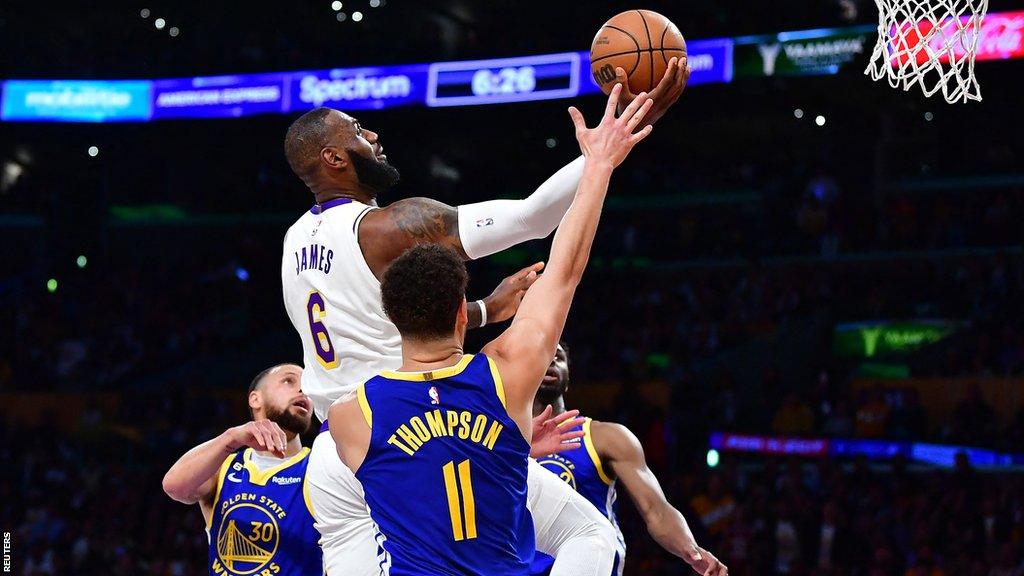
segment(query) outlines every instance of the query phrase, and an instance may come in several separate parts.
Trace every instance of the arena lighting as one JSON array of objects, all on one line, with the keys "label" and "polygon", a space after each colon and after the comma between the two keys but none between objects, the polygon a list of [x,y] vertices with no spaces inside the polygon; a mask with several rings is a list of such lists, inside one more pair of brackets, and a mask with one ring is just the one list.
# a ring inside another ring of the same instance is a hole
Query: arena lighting
[{"label": "arena lighting", "polygon": [[47,291],[50,293],[55,293],[58,287],[58,281],[54,278],[50,278],[46,284]]},{"label": "arena lighting", "polygon": [[712,448],[707,451],[706,460],[707,464],[709,468],[713,468],[717,467],[720,461],[720,455],[717,449]]},{"label": "arena lighting", "polygon": [[83,269],[87,266],[88,260],[86,256],[84,255],[79,255],[76,260],[76,264],[78,268]]},{"label": "arena lighting", "polygon": [[151,13],[149,9],[145,8],[144,8],[140,10],[140,17],[144,19],[148,18],[149,17]]},{"label": "arena lighting", "polygon": [[368,5],[372,8],[376,8],[381,6],[381,0],[370,0]]},{"label": "arena lighting", "polygon": [[98,156],[99,152],[99,148],[96,146],[90,146],[87,151],[87,152],[90,157],[94,157]]},{"label": "arena lighting", "polygon": [[934,116],[932,112],[929,111],[924,113],[924,119],[929,122],[933,120]]},{"label": "arena lighting", "polygon": [[826,121],[825,117],[821,115],[817,115],[819,116],[816,116],[815,121],[816,125],[820,127],[825,125]]},{"label": "arena lighting", "polygon": [[556,147],[557,145],[557,140],[554,138],[548,138],[545,143],[546,143],[547,148],[552,149]]},{"label": "arena lighting", "polygon": [[250,276],[248,271],[244,268],[238,267],[235,272],[237,279],[243,282],[247,282]]},{"label": "arena lighting", "polygon": [[336,16],[337,21],[342,22],[346,21],[347,17],[346,13],[342,12],[339,12]]},{"label": "arena lighting", "polygon": [[175,27],[171,27],[169,30],[169,35],[172,37],[176,37],[178,36],[180,32],[179,28]]},{"label": "arena lighting", "polygon": [[798,108],[794,110],[793,114],[796,119],[802,119],[804,115],[804,111],[802,109]]},{"label": "arena lighting", "polygon": [[332,10],[336,11],[336,12],[341,10],[343,6],[343,2],[336,0],[331,3],[331,6]]},{"label": "arena lighting", "polygon": [[352,20],[355,22],[359,22],[363,19],[363,15],[360,11],[355,11],[352,15]]},{"label": "arena lighting", "polygon": [[165,27],[166,23],[166,21],[162,18],[157,18],[154,22],[154,27],[155,25],[156,29],[161,30]]}]

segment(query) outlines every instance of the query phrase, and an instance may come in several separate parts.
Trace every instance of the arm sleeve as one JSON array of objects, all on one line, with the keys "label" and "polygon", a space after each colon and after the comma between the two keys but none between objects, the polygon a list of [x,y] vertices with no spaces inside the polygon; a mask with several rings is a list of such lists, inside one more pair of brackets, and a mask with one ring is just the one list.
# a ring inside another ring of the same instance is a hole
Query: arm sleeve
[{"label": "arm sleeve", "polygon": [[580,156],[550,177],[527,198],[519,200],[494,200],[458,206],[458,221],[460,240],[466,254],[472,259],[488,256],[525,241],[546,237],[556,228],[571,204],[583,173],[584,157]]}]

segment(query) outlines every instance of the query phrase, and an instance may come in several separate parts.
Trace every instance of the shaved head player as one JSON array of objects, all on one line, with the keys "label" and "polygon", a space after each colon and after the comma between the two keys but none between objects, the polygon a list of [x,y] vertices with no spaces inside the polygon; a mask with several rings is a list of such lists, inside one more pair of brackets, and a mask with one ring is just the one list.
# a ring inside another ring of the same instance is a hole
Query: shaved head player
[{"label": "shaved head player", "polygon": [[[336,110],[320,108],[301,116],[288,130],[284,147],[289,164],[314,195],[315,205],[298,219],[285,236],[281,273],[285,308],[304,345],[303,390],[312,398],[317,417],[325,421],[330,404],[379,372],[398,368],[402,363],[400,335],[381,307],[380,280],[391,263],[408,248],[422,244],[437,244],[451,248],[464,259],[481,258],[527,240],[545,237],[553,231],[570,205],[583,172],[583,157],[569,163],[523,200],[495,200],[454,207],[426,198],[407,198],[379,208],[376,198],[399,180],[398,172],[388,161],[380,136],[352,117]],[[322,539],[326,568],[330,574],[377,574],[377,547],[358,481],[338,459],[332,435],[321,433],[313,444],[308,475],[311,500]],[[591,506],[536,464],[530,474],[530,502],[538,548],[556,556],[554,574],[589,574],[594,556],[613,554],[614,534]],[[491,296],[467,305],[468,327],[507,320],[514,312],[525,289],[538,277],[539,263],[506,280]],[[684,64],[675,63],[651,94],[655,104],[644,123],[654,122],[679,98],[690,72]],[[564,544],[576,538],[591,541],[590,557],[565,558],[556,554]],[[624,95],[622,106],[633,99]]]}]

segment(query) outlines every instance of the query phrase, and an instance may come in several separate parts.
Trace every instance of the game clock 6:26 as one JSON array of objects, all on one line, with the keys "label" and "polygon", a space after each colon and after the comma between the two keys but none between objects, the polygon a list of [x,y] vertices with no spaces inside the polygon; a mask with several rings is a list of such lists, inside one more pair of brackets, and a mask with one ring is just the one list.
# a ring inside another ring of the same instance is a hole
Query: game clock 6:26
[{"label": "game clock 6:26", "polygon": [[429,106],[444,106],[506,102],[574,96],[578,93],[580,62],[579,53],[562,54],[480,61],[438,63],[430,65],[427,98]]}]

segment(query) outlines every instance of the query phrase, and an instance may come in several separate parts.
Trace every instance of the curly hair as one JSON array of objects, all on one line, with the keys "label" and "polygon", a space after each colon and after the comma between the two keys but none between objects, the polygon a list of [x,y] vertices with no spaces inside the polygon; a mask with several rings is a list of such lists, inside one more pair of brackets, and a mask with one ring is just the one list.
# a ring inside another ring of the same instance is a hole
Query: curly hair
[{"label": "curly hair", "polygon": [[454,333],[458,310],[465,297],[468,275],[464,262],[452,249],[432,244],[416,246],[407,250],[389,266],[380,285],[384,310],[404,338],[423,340],[445,339]]}]

